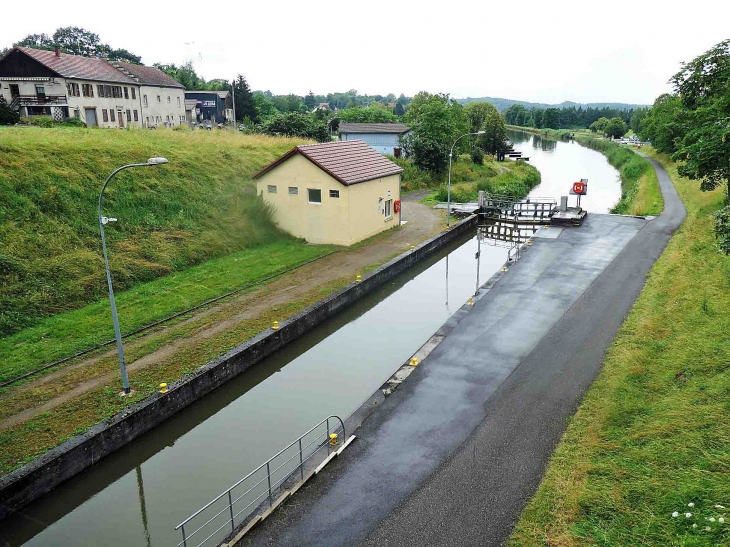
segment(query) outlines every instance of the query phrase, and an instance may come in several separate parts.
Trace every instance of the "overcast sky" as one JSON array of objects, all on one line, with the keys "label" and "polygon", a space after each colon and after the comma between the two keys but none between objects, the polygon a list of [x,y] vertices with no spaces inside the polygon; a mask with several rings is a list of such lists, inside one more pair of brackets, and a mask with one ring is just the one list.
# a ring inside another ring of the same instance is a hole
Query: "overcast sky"
[{"label": "overcast sky", "polygon": [[199,74],[208,79],[244,74],[253,89],[268,89],[277,94],[306,94],[310,89],[317,94],[355,89],[361,93],[413,95],[421,90],[450,93],[455,98],[489,96],[537,102],[618,102],[650,104],[658,94],[671,90],[666,81],[685,62],[730,36],[730,1],[570,1],[516,2],[416,1],[328,2],[279,0],[199,1],[133,0],[111,3],[86,0],[36,1],[28,13],[0,18],[0,46],[8,46],[31,33],[53,33],[58,26],[79,26],[99,34],[102,41],[142,56],[144,64],[193,62]]}]

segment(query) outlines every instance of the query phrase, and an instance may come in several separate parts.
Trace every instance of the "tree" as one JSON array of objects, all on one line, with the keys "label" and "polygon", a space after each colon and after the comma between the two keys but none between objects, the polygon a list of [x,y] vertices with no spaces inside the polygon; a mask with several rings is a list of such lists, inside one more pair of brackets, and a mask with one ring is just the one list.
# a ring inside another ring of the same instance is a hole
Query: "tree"
[{"label": "tree", "polygon": [[365,108],[357,107],[346,108],[339,112],[339,116],[342,122],[351,123],[386,123],[398,121],[396,117],[389,108],[379,103],[375,103]]},{"label": "tree", "polygon": [[254,103],[257,113],[257,119],[264,122],[276,116],[278,112],[275,107],[273,102],[265,95],[259,92],[260,93],[254,93],[253,98]]},{"label": "tree", "polygon": [[604,130],[604,134],[609,137],[614,138],[619,138],[624,136],[628,130],[628,127],[625,121],[619,117],[613,117],[606,126]]},{"label": "tree", "polygon": [[263,132],[267,134],[274,135],[294,136],[313,139],[319,142],[325,142],[330,140],[326,124],[320,121],[316,121],[310,114],[291,112],[292,113],[280,114],[264,123],[262,127]]},{"label": "tree", "polygon": [[639,134],[642,120],[645,118],[649,111],[649,108],[641,107],[634,110],[630,122],[630,126],[634,133]]},{"label": "tree", "polygon": [[304,98],[304,103],[308,110],[309,110],[313,109],[316,103],[316,100],[314,95],[312,91],[310,90],[309,94]]},{"label": "tree", "polygon": [[540,128],[542,127],[542,123],[544,111],[543,109],[535,108],[536,109],[532,109],[532,113],[534,126],[536,128]]},{"label": "tree", "polygon": [[464,107],[464,116],[469,123],[469,132],[485,131],[485,134],[479,135],[476,139],[475,146],[485,152],[492,154],[496,154],[498,150],[506,149],[508,140],[504,121],[495,106],[487,102],[471,102]]},{"label": "tree", "polygon": [[589,127],[591,131],[603,133],[610,120],[606,117],[602,117],[593,122]]},{"label": "tree", "polygon": [[181,84],[188,90],[197,90],[206,89],[205,81],[198,76],[191,62],[189,62],[179,68],[175,64],[167,65],[156,63],[153,66],[164,72],[173,78]]},{"label": "tree", "polygon": [[257,121],[257,110],[255,106],[253,95],[247,82],[244,76],[239,74],[234,82],[233,81],[236,120],[240,121],[245,118],[249,118],[255,122]]},{"label": "tree", "polygon": [[53,50],[55,47],[53,39],[45,33],[39,34],[30,34],[20,41],[13,44],[14,46],[36,48],[36,49]]},{"label": "tree", "polygon": [[672,157],[685,163],[678,167],[679,174],[694,180],[702,180],[700,188],[706,192],[726,183],[730,192],[730,40],[725,40],[690,62],[683,65],[681,70],[670,79],[681,99],[684,110],[679,121],[686,127],[686,133],[681,140],[677,139],[678,149]]},{"label": "tree", "polygon": [[650,141],[656,150],[663,153],[674,154],[678,149],[679,145],[687,130],[682,102],[678,96],[671,94],[662,94],[655,100],[654,104],[640,124],[640,137],[644,140]]},{"label": "tree", "polygon": [[402,116],[405,114],[405,110],[401,102],[397,102],[393,110],[393,114],[396,116]]},{"label": "tree", "polygon": [[17,112],[8,105],[4,97],[0,96],[0,125],[13,125],[19,122],[20,118]]},{"label": "tree", "polygon": [[560,110],[557,108],[548,108],[543,112],[542,128],[559,129],[560,125]]},{"label": "tree", "polygon": [[28,47],[47,50],[52,50],[58,47],[61,52],[88,57],[104,57],[112,60],[137,64],[141,64],[141,57],[134,54],[125,49],[114,49],[100,41],[99,35],[79,27],[59,27],[51,37],[44,33],[38,34],[31,34],[22,40],[14,44],[15,46]]}]

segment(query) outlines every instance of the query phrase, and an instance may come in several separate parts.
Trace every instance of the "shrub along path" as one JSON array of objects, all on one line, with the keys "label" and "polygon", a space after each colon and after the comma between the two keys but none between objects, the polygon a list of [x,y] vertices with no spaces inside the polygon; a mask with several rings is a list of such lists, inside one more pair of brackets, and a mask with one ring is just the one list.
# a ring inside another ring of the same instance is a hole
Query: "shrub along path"
[{"label": "shrub along path", "polygon": [[152,393],[160,382],[171,383],[215,357],[270,326],[273,320],[282,320],[350,282],[357,273],[362,273],[441,231],[444,223],[443,213],[407,199],[402,219],[409,222],[405,226],[379,234],[362,243],[312,263],[231,300],[201,311],[171,326],[167,326],[125,342],[125,349],[134,397],[123,400],[116,396],[121,381],[115,348],[78,361],[57,371],[14,388],[0,396],[0,470],[5,473],[113,414],[122,408]]}]

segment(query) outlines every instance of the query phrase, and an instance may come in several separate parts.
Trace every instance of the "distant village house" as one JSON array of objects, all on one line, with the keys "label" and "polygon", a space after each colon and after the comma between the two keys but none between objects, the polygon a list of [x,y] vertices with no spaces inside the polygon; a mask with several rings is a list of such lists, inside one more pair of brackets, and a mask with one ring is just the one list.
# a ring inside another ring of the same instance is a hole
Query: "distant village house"
[{"label": "distant village house", "polygon": [[186,104],[192,105],[195,104],[195,110],[191,109],[186,111],[191,113],[189,121],[197,123],[222,124],[233,121],[232,98],[229,91],[190,90],[185,92]]},{"label": "distant village house", "polygon": [[108,128],[174,126],[185,122],[184,87],[171,77],[156,68],[60,53],[58,49],[50,51],[15,46],[0,61],[0,94],[22,117],[50,116],[59,121],[72,117],[79,118],[88,125]]},{"label": "distant village house", "polygon": [[274,220],[284,230],[311,243],[348,246],[390,228],[401,225],[400,186],[402,169],[361,141],[348,141],[297,146],[252,176],[257,182],[257,191],[264,201],[274,207]]},{"label": "distant village house", "polygon": [[399,138],[410,131],[410,127],[402,124],[392,123],[339,123],[339,130],[340,140],[345,141],[360,140],[364,142],[373,149],[382,154],[387,154],[400,157],[400,147]]}]

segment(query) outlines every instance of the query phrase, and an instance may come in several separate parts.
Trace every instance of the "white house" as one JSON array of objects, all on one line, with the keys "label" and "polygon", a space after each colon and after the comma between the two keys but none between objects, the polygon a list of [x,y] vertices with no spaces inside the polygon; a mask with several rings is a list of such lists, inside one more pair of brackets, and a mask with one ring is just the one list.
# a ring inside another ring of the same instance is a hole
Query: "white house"
[{"label": "white house", "polygon": [[380,153],[394,155],[397,157],[400,155],[400,148],[399,139],[402,135],[406,135],[411,129],[407,125],[392,123],[340,123],[339,128],[340,140],[344,141],[361,140]]},{"label": "white house", "polygon": [[81,118],[88,125],[110,128],[161,126],[167,120],[170,125],[177,125],[185,118],[184,87],[156,68],[60,53],[58,49],[51,51],[20,47],[14,47],[0,59],[0,95],[23,116],[50,115],[59,121],[69,117]]}]

